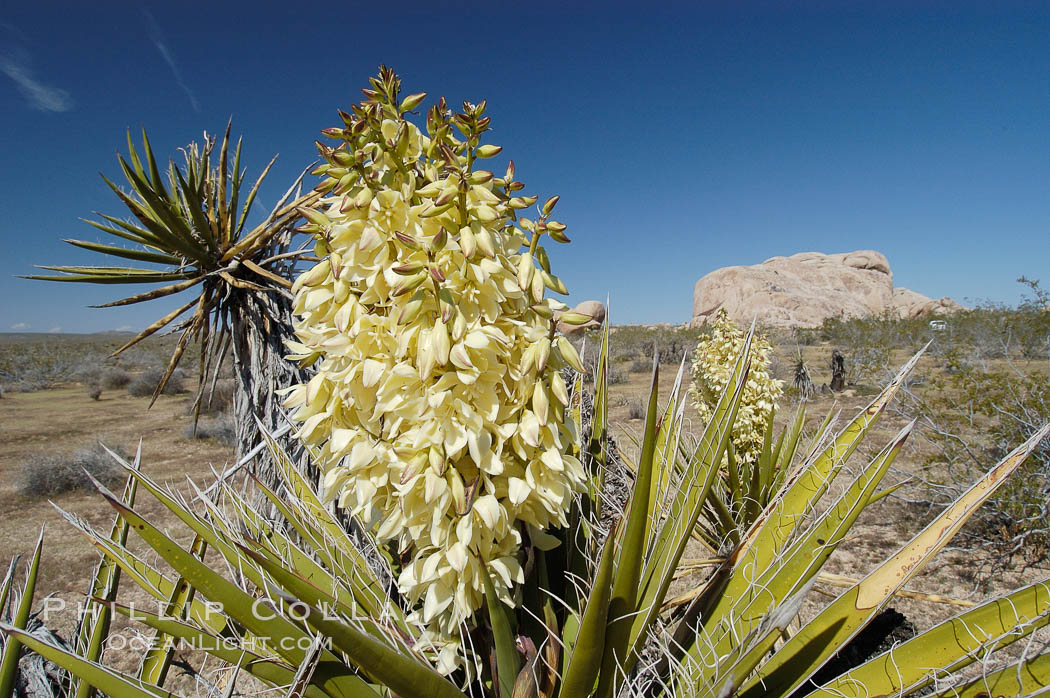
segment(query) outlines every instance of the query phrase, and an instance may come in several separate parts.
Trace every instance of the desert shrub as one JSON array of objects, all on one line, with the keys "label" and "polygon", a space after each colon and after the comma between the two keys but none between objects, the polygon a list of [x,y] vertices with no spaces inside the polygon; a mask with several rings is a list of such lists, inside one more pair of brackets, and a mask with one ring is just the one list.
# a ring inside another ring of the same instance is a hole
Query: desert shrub
[{"label": "desert shrub", "polygon": [[102,392],[102,388],[96,384],[89,386],[88,395],[91,399],[96,401],[100,400]]},{"label": "desert shrub", "polygon": [[[92,488],[91,481],[85,471],[104,484],[111,486],[123,479],[126,471],[98,444],[69,453],[39,453],[31,455],[19,466],[16,475],[16,490],[21,496],[34,498],[47,497],[72,491]],[[124,456],[125,450],[116,446],[111,449]]]},{"label": "desert shrub", "polygon": [[[1026,374],[1013,367],[997,368],[978,361],[961,362],[955,354],[951,370],[930,380],[919,396],[909,393],[911,411],[920,418],[924,436],[935,448],[935,453],[926,459],[923,472],[924,502],[938,506],[947,503],[965,489],[989,464],[1001,458],[1016,444],[1026,439],[1050,419],[1050,380],[1045,372],[1038,370]],[[1050,444],[1043,442],[1032,454],[1018,475],[1005,484],[971,520],[958,539],[960,547],[983,550],[992,553],[996,565],[1007,565],[1016,553],[1029,563],[1045,560],[1050,556]]]},{"label": "desert shrub", "polygon": [[640,399],[633,399],[628,401],[627,405],[628,411],[628,418],[634,420],[644,419],[646,416],[647,405]]},{"label": "desert shrub", "polygon": [[126,388],[132,379],[131,375],[122,368],[109,368],[102,372],[100,380],[101,387],[106,390],[117,390]]},{"label": "desert shrub", "polygon": [[[152,395],[163,376],[164,372],[161,368],[150,368],[130,381],[127,385],[127,392],[134,397],[146,397]],[[183,385],[184,374],[176,369],[166,384],[162,394],[167,395],[175,395],[186,391]]]},{"label": "desert shrub", "polygon": [[628,383],[628,378],[627,373],[618,369],[610,369],[607,381],[609,385],[618,385]]},{"label": "desert shrub", "polygon": [[103,368],[100,364],[85,363],[85,365],[76,369],[72,376],[76,381],[89,386],[99,384],[103,373]]},{"label": "desert shrub", "polygon": [[652,370],[652,362],[644,359],[635,359],[629,364],[628,371],[632,373],[644,373]]},{"label": "desert shrub", "polygon": [[223,414],[211,419],[201,420],[195,427],[191,424],[186,426],[182,433],[183,438],[189,439],[214,440],[225,446],[232,447],[236,445],[236,427],[233,417],[229,414]]}]

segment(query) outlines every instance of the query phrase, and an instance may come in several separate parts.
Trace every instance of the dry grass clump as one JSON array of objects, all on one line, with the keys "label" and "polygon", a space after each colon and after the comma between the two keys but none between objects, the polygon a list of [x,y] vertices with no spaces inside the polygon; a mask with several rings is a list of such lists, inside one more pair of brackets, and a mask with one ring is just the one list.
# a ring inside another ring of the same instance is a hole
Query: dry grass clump
[{"label": "dry grass clump", "polygon": [[627,405],[628,410],[628,418],[632,420],[645,419],[647,406],[641,399],[634,399],[629,401]]},{"label": "dry grass clump", "polygon": [[652,371],[652,361],[644,359],[634,359],[629,365],[627,370],[631,373],[644,373]]},{"label": "dry grass clump", "polygon": [[[92,485],[87,473],[106,485],[115,485],[124,478],[124,469],[98,444],[69,453],[57,454],[40,453],[30,455],[16,471],[16,491],[22,496],[32,498],[48,497],[76,490],[89,489]],[[125,449],[113,448],[115,452],[123,454]]]},{"label": "dry grass clump", "polygon": [[200,421],[196,426],[196,431],[192,424],[186,426],[182,433],[183,438],[188,439],[214,440],[222,445],[233,447],[236,443],[236,423],[230,414],[223,414],[214,418]]},{"label": "dry grass clump", "polygon": [[[148,397],[154,393],[164,374],[164,370],[156,367],[148,369],[127,384],[127,392],[134,397]],[[176,370],[169,379],[162,393],[166,395],[174,395],[186,392],[183,384],[184,374],[181,370]]]},{"label": "dry grass clump", "polygon": [[99,382],[102,388],[106,390],[118,390],[126,388],[132,379],[131,375],[126,371],[121,368],[109,368],[102,372]]}]

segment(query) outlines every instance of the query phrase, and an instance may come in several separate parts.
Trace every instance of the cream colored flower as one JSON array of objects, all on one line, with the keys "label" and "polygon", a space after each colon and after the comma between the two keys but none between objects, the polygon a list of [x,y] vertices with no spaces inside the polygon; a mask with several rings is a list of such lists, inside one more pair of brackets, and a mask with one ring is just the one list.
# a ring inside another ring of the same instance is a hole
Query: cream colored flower
[{"label": "cream colored flower", "polygon": [[[783,382],[768,375],[772,349],[768,340],[756,333],[751,345],[751,367],[743,389],[731,439],[737,461],[744,463],[755,463],[760,455],[766,426],[770,413],[776,409],[777,402],[783,391]],[[710,419],[719,398],[731,379],[733,370],[745,339],[745,333],[731,321],[723,308],[718,313],[711,335],[700,339],[694,354],[692,368],[693,380],[691,391],[694,405],[705,422]]]},{"label": "cream colored flower", "polygon": [[[519,283],[519,268],[531,262],[535,240],[515,217],[504,182],[488,174],[472,175],[466,155],[449,162],[439,145],[461,150],[466,146],[445,133],[439,144],[403,119],[384,118],[378,125],[368,121],[352,152],[361,170],[339,175],[341,183],[321,202],[316,224],[318,264],[300,276],[294,286],[297,337],[293,359],[316,360],[317,375],[290,391],[285,403],[299,424],[297,435],[317,451],[325,496],[353,512],[383,541],[393,542],[407,561],[398,575],[398,588],[415,607],[412,619],[428,628],[427,641],[441,647],[454,642],[458,628],[482,605],[485,574],[504,601],[511,604],[516,585],[523,583],[522,529],[566,525],[566,512],[586,476],[582,464],[571,455],[580,437],[565,416],[568,392],[557,371],[577,359],[554,342],[551,322],[533,308],[539,302],[547,312],[566,307]],[[454,663],[442,650],[442,668],[450,670]],[[332,165],[347,158],[330,153]]]}]

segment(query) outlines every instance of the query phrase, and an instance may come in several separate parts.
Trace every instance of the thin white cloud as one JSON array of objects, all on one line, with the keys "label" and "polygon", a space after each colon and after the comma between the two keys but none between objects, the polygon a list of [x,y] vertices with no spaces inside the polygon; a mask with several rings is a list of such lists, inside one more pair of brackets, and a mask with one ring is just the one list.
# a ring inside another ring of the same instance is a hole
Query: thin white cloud
[{"label": "thin white cloud", "polygon": [[32,327],[27,323],[23,322],[19,322],[11,325],[10,329],[16,331],[21,331],[30,329]]},{"label": "thin white cloud", "polygon": [[200,107],[195,95],[184,81],[173,54],[164,39],[159,24],[147,8],[142,10],[150,27],[150,37],[161,56],[170,68],[178,86],[185,92],[195,112],[200,113]]},{"label": "thin white cloud", "polygon": [[61,112],[69,111],[73,106],[73,101],[70,95],[66,90],[44,84],[36,76],[30,67],[26,59],[3,54],[0,58],[0,71],[13,80],[31,107],[40,111]]},{"label": "thin white cloud", "polygon": [[130,325],[122,325],[114,330],[117,332],[129,332],[134,331],[134,327]]},{"label": "thin white cloud", "polygon": [[54,334],[61,333],[63,328],[60,326],[56,326],[49,329],[48,332]]}]

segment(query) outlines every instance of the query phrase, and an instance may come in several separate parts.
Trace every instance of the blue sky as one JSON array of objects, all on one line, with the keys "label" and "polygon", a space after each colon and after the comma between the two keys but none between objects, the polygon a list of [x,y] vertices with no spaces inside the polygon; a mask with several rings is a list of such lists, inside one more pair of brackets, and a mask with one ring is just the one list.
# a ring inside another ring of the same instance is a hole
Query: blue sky
[{"label": "blue sky", "polygon": [[158,3],[104,2],[4,3],[0,11],[0,295],[0,331],[135,329],[157,317],[164,308],[86,309],[117,297],[118,287],[46,283],[14,278],[41,263],[91,264],[94,256],[61,243],[60,238],[100,239],[79,217],[125,213],[97,174],[119,178],[115,155],[125,151],[125,130],[146,125],[156,152],[165,157],[233,116],[235,133],[243,135],[249,177],[277,152],[281,154],[259,202],[270,205],[313,156],[319,129],[337,124],[336,109],[349,106],[382,61],[401,73],[406,91],[489,103],[493,141],[504,146],[529,194],[562,196],[558,211],[574,243],[553,248],[553,264],[577,300],[611,297],[615,324],[689,320],[694,282],[711,269],[805,251],[881,250],[890,260],[897,284],[929,295],[1017,303],[1023,290],[1016,276],[1050,279],[1050,4],[1017,2],[595,3],[464,2],[329,3],[322,14],[291,3]]}]

